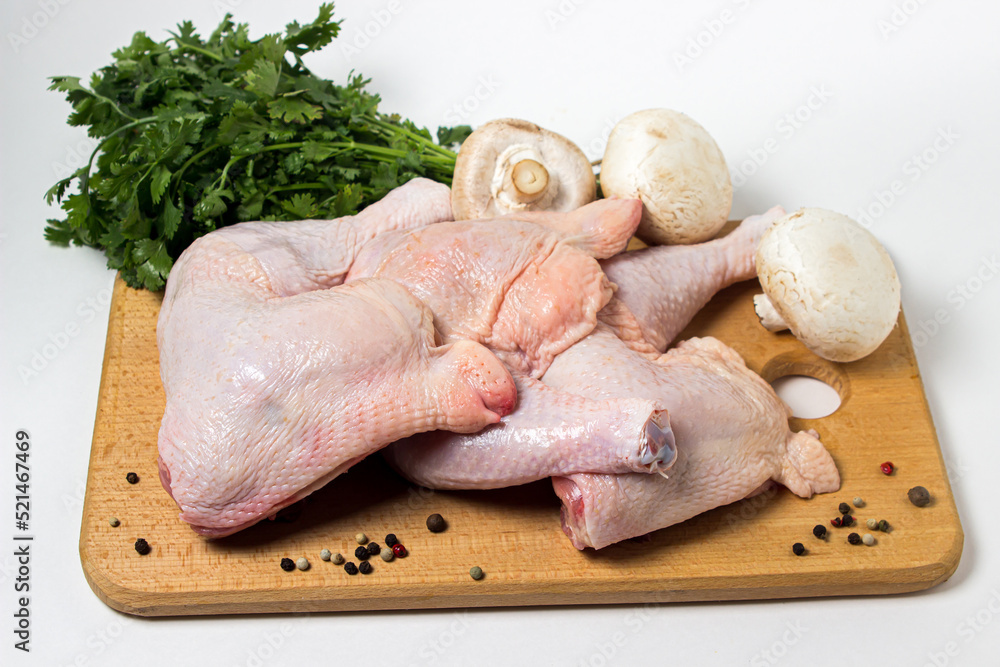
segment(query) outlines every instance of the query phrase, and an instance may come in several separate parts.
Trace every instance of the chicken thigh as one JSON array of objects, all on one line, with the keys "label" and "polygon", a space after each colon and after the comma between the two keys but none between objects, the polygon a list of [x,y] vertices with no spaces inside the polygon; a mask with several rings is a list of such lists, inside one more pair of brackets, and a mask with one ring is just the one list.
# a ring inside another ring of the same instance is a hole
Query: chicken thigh
[{"label": "chicken thigh", "polygon": [[595,399],[638,397],[655,399],[669,410],[677,449],[677,461],[667,477],[639,474],[607,475],[578,474],[553,478],[554,487],[562,502],[562,527],[577,548],[601,547],[678,523],[705,511],[745,498],[773,479],[801,497],[839,489],[840,479],[835,463],[814,432],[793,433],[788,426],[789,410],[764,380],[748,369],[737,353],[714,338],[698,338],[684,341],[655,361],[636,353],[602,324],[593,333],[558,356],[542,379],[551,386]]},{"label": "chicken thigh", "polygon": [[464,339],[482,343],[498,354],[511,368],[538,378],[555,356],[595,328],[598,312],[610,301],[613,289],[595,257],[623,250],[640,219],[641,209],[638,200],[608,200],[594,203],[573,212],[536,217],[542,224],[512,219],[446,222],[421,228],[382,234],[362,249],[347,276],[348,281],[363,277],[391,278],[402,284],[432,309],[435,324],[446,342]]},{"label": "chicken thigh", "polygon": [[447,188],[418,180],[400,188],[352,219],[277,223],[246,223],[208,234],[190,246],[176,263],[167,286],[157,330],[166,407],[158,439],[160,479],[181,510],[181,518],[204,536],[222,536],[247,527],[318,488],[368,454],[399,438],[435,428],[473,433],[512,411],[516,397],[514,381],[502,363],[482,345],[466,340],[437,346],[431,311],[401,285],[385,279],[365,279],[338,286],[361,245],[383,231],[433,223],[450,216]]}]

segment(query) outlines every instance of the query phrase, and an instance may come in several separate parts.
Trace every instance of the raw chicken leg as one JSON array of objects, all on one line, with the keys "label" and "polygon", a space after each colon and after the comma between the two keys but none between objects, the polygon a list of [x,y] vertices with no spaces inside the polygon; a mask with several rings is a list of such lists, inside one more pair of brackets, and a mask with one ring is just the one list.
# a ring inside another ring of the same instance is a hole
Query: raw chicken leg
[{"label": "raw chicken leg", "polygon": [[519,402],[514,412],[478,433],[465,435],[438,431],[419,434],[393,444],[383,451],[383,455],[406,479],[434,489],[474,489],[497,488],[522,484],[552,476],[583,472],[658,472],[668,470],[675,460],[676,452],[666,410],[658,410],[654,401],[639,399],[615,399],[595,401],[556,390],[536,380],[514,374]]},{"label": "raw chicken leg", "polygon": [[247,527],[318,488],[368,454],[399,438],[434,428],[473,433],[513,410],[516,396],[513,379],[498,359],[482,346],[467,340],[436,347],[431,311],[402,286],[389,280],[368,279],[332,288],[346,272],[359,245],[380,230],[427,224],[446,218],[447,190],[420,180],[401,187],[353,219],[292,223],[246,223],[206,235],[187,248],[171,272],[158,325],[161,372],[167,403],[159,435],[160,480],[181,509],[181,518],[203,535],[222,536]]},{"label": "raw chicken leg", "polygon": [[602,324],[596,331],[558,356],[543,378],[547,385],[593,398],[644,397],[654,399],[669,410],[678,453],[676,463],[666,479],[651,474],[600,475],[580,474],[552,479],[562,503],[563,528],[577,548],[601,547],[678,523],[707,510],[745,498],[773,479],[803,497],[839,489],[840,479],[835,463],[813,432],[791,433],[787,420],[791,413],[766,382],[747,368],[737,353],[712,337],[683,341],[654,361],[635,353]]},{"label": "raw chicken leg", "polygon": [[382,234],[361,250],[346,280],[369,276],[396,279],[433,310],[436,326],[446,341],[465,339],[486,344],[512,368],[537,378],[544,372],[553,357],[590,332],[597,323],[597,313],[611,298],[612,288],[593,255],[622,250],[640,220],[640,209],[635,200],[611,200],[594,203],[571,213],[545,215],[547,226],[511,219],[445,222],[418,229]]},{"label": "raw chicken leg", "polygon": [[599,316],[601,320],[616,329],[621,337],[630,342],[645,340],[652,346],[651,351],[632,344],[639,351],[663,352],[674,338],[718,291],[732,284],[755,277],[754,255],[760,239],[766,229],[786,212],[777,205],[762,215],[748,217],[732,232],[723,238],[695,245],[673,245],[657,246],[619,254],[600,262],[604,272],[617,287],[615,299]]}]

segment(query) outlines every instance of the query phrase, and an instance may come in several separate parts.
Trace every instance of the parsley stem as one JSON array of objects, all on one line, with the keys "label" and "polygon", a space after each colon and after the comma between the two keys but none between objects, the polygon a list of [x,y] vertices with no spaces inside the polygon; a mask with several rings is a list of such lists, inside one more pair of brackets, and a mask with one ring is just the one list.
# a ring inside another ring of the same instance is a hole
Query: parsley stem
[{"label": "parsley stem", "polygon": [[[321,146],[331,148],[341,148],[347,150],[358,150],[368,154],[375,159],[381,159],[385,161],[393,161],[398,158],[402,158],[408,155],[407,151],[355,142],[316,142]],[[454,157],[439,155],[422,155],[421,158],[423,162],[433,163],[437,166],[454,169]],[[277,151],[304,147],[307,142],[291,142],[280,144],[273,144],[265,147],[258,152]]]},{"label": "parsley stem", "polygon": [[119,114],[130,121],[135,121],[138,120],[121,109],[113,100],[82,85],[78,88],[93,97],[106,103]]},{"label": "parsley stem", "polygon": [[457,156],[454,152],[437,144],[423,136],[409,130],[402,126],[389,123],[373,116],[365,116],[366,120],[377,126],[387,130],[392,133],[401,134],[418,142],[437,153],[454,161]]},{"label": "parsley stem", "polygon": [[187,168],[202,157],[222,146],[219,144],[213,144],[191,156],[172,176],[173,186],[173,190],[178,184],[182,183],[182,177]]},{"label": "parsley stem", "polygon": [[124,131],[143,124],[154,122],[159,119],[152,117],[147,117],[126,124],[105,135],[92,152],[88,161],[86,173],[81,179],[81,194],[87,195],[89,188],[89,176],[94,160],[105,143],[114,136]]},{"label": "parsley stem", "polygon": [[173,53],[183,49],[187,49],[201,54],[211,58],[219,62],[224,62],[224,58],[208,50],[182,41],[176,36],[172,39],[178,46],[177,48],[172,50]]},{"label": "parsley stem", "polygon": [[330,186],[316,182],[311,182],[309,183],[304,183],[292,184],[281,186],[277,186],[270,189],[267,196],[269,196],[275,193],[279,192],[304,189],[323,189],[330,190]]}]

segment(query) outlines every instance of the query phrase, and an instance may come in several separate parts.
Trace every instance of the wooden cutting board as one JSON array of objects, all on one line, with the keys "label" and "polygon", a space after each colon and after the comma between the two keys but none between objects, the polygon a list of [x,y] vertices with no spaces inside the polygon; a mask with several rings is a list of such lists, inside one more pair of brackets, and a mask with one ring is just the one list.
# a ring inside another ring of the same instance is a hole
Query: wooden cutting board
[{"label": "wooden cutting board", "polygon": [[[413,487],[397,476],[375,455],[291,509],[294,520],[266,521],[229,538],[211,541],[199,537],[178,519],[177,508],[158,482],[156,441],[165,401],[160,381],[155,326],[162,295],[129,289],[119,278],[114,289],[81,531],[80,552],[86,578],[99,598],[117,610],[144,616],[725,600],[896,593],[925,589],[946,580],[955,570],[962,552],[963,534],[904,319],[875,354],[857,362],[835,365],[811,354],[789,334],[771,334],[758,325],[750,299],[760,289],[754,280],[720,292],[681,336],[712,335],[735,348],[767,381],[795,373],[824,379],[839,392],[843,404],[833,415],[817,420],[792,420],[792,429],[815,428],[840,467],[842,491],[803,500],[782,489],[715,510],[643,538],[596,551],[577,552],[560,530],[559,505],[548,481],[497,491],[439,492]],[[387,563],[376,557],[372,574],[351,576],[318,556],[323,547],[352,558],[359,530],[381,543],[393,531],[409,551],[408,557]],[[810,530],[838,515],[837,504],[861,495],[867,506],[853,511],[861,526],[850,530],[831,528],[828,540],[815,539]],[[868,532],[862,523],[869,518],[889,520],[891,533],[875,532],[875,546],[852,546],[846,541],[849,531]],[[933,496],[931,505],[919,509],[906,500],[908,488],[923,484]],[[308,571],[283,572],[279,560],[306,556],[312,564]],[[444,533],[429,533],[424,520],[431,513],[441,513],[450,525]],[[152,552],[141,557],[132,546],[140,536],[149,542]],[[878,465],[887,459],[898,466],[893,476],[882,475]],[[471,566],[480,566],[487,575],[477,582],[468,575]],[[802,541],[809,553],[797,558],[790,547]],[[125,473],[136,472],[141,480],[132,486]],[[109,517],[118,517],[121,526],[109,526]]]}]

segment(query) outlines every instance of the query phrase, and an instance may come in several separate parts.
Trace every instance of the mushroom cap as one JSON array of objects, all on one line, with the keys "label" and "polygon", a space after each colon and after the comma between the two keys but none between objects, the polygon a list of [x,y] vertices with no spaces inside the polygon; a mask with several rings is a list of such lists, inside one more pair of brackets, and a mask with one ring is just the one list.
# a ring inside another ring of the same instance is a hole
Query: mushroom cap
[{"label": "mushroom cap", "polygon": [[730,174],[721,150],[705,128],[685,114],[667,109],[648,109],[631,114],[617,123],[610,134],[601,167],[601,188],[606,197],[640,198],[644,204],[642,219],[636,235],[648,244],[690,244],[709,240],[719,232],[729,217],[733,195]]},{"label": "mushroom cap", "polygon": [[[466,138],[458,153],[452,187],[452,207],[455,220],[487,218],[525,211],[572,211],[596,199],[596,180],[590,162],[582,150],[567,138],[524,120],[500,119],[483,124]],[[539,172],[537,164],[545,168]]]},{"label": "mushroom cap", "polygon": [[762,237],[755,257],[759,280],[771,304],[798,339],[816,354],[831,361],[846,362],[861,358],[876,350],[895,326],[900,308],[900,283],[892,261],[885,249],[871,233],[847,216],[819,208],[803,208],[777,221]]}]

